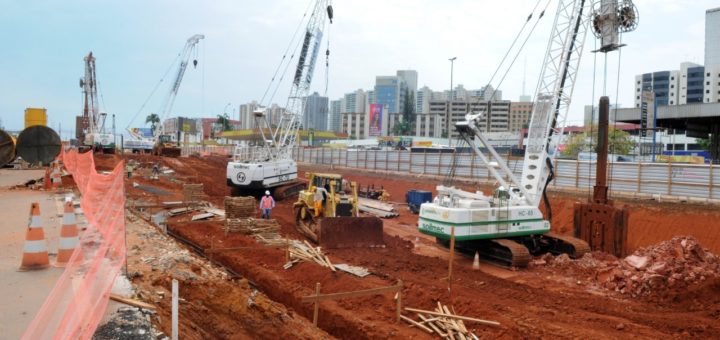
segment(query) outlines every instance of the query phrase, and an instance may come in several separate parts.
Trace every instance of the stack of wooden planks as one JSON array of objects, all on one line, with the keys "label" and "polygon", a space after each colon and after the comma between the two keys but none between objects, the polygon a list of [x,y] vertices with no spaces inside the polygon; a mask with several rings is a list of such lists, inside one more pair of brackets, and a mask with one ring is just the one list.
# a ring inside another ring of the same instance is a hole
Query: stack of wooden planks
[{"label": "stack of wooden planks", "polygon": [[284,269],[288,269],[296,263],[302,261],[315,262],[321,266],[330,268],[332,271],[336,271],[335,267],[330,261],[328,257],[322,253],[321,247],[314,247],[306,241],[293,240],[290,244],[288,249],[289,253],[290,261],[284,265]]},{"label": "stack of wooden planks", "polygon": [[230,219],[256,217],[257,202],[254,197],[232,197],[226,196],[224,201],[225,211],[226,218]]},{"label": "stack of wooden planks", "polygon": [[202,200],[204,193],[204,186],[201,182],[200,184],[183,184],[182,190],[184,202],[197,202]]},{"label": "stack of wooden planks", "polygon": [[473,332],[469,331],[465,325],[464,321],[472,322],[494,326],[501,326],[498,322],[473,318],[454,314],[447,306],[437,302],[437,307],[432,311],[406,307],[404,311],[415,312],[419,320],[414,320],[405,316],[401,316],[401,319],[407,322],[413,327],[417,327],[429,333],[438,335],[443,338],[452,339],[459,339],[463,340],[470,339],[479,339]]},{"label": "stack of wooden planks", "polygon": [[232,232],[239,232],[247,235],[264,234],[272,233],[275,234],[280,230],[280,225],[276,220],[272,219],[239,218],[226,218],[225,228],[226,234]]}]

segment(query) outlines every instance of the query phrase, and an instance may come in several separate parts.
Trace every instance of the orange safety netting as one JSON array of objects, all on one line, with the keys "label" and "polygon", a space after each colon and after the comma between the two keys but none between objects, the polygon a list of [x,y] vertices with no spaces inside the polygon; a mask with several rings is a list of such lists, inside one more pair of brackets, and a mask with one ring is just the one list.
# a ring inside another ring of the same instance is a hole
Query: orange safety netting
[{"label": "orange safety netting", "polygon": [[68,263],[65,270],[41,308],[23,335],[23,339],[91,339],[94,332],[103,316],[108,303],[110,290],[125,261],[125,226],[124,209],[125,199],[123,181],[124,162],[119,162],[112,172],[101,174],[96,171],[92,152],[80,154],[74,150],[69,152],[62,150],[61,159],[76,183],[82,196],[81,206],[87,221],[87,229],[81,234],[79,243]]}]

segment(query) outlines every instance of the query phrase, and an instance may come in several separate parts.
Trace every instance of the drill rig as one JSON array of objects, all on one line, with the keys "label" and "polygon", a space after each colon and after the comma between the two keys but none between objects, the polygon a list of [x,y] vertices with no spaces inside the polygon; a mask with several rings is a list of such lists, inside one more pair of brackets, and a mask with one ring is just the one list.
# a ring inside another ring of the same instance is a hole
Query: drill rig
[{"label": "drill rig", "polygon": [[[604,52],[619,48],[617,34],[619,30],[630,31],[636,19],[628,20],[628,16],[638,17],[632,1],[603,0],[599,3],[602,9],[609,5],[616,9],[613,18],[601,15],[602,10],[591,13],[590,0],[560,0],[534,100],[528,134],[521,178],[517,178],[481,132],[480,124],[486,112],[466,114],[464,121],[456,123],[456,129],[475,153],[487,166],[490,173],[500,185],[489,197],[480,192],[469,192],[453,187],[437,186],[437,195],[432,202],[421,204],[418,226],[420,232],[435,236],[439,243],[446,244],[454,236],[458,250],[473,253],[477,250],[484,259],[506,266],[525,267],[533,255],[549,252],[555,254],[565,253],[574,258],[580,257],[589,250],[588,244],[578,238],[551,234],[550,217],[546,220],[538,206],[543,197],[547,213],[551,212],[545,189],[554,176],[551,158],[555,153],[561,137],[575,82],[588,24],[592,19],[595,32],[615,33],[615,38],[602,36],[602,47],[597,51]],[[488,150],[489,157],[484,154],[477,140]]]},{"label": "drill rig", "polygon": [[80,140],[80,148],[84,150],[92,150],[96,152],[111,153],[115,153],[115,138],[114,134],[108,132],[105,125],[107,114],[99,112],[99,107],[96,77],[95,58],[91,52],[84,58],[85,70],[84,77],[80,79],[79,85],[83,90],[83,113],[77,121],[82,124],[82,135],[78,136]]},{"label": "drill rig", "polygon": [[254,111],[255,120],[262,137],[262,146],[255,149],[236,147],[232,161],[228,163],[226,171],[227,177],[227,184],[232,190],[233,195],[237,195],[243,192],[263,191],[267,190],[274,191],[275,199],[281,199],[302,190],[304,184],[297,179],[297,164],[292,158],[292,152],[299,129],[301,125],[301,121],[313,76],[314,70],[327,20],[332,24],[333,14],[333,9],[329,0],[317,0],[307,23],[293,79],[286,109],[277,125],[274,129],[263,110]]}]

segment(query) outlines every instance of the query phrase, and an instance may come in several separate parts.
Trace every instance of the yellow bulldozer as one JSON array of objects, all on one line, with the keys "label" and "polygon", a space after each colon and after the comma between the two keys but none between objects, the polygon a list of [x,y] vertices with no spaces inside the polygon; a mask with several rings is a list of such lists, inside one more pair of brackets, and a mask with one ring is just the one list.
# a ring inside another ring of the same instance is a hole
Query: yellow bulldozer
[{"label": "yellow bulldozer", "polygon": [[357,186],[355,182],[345,182],[340,174],[307,172],[305,176],[309,179],[307,188],[299,192],[298,201],[294,203],[295,220],[298,231],[311,240],[327,248],[374,247],[384,245],[382,222],[378,217],[359,217]]}]

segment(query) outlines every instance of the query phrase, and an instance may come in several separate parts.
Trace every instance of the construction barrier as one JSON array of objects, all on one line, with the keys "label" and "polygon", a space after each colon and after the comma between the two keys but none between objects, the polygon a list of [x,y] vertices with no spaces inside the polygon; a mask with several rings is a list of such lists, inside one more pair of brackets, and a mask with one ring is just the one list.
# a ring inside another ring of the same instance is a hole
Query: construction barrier
[{"label": "construction barrier", "polygon": [[62,149],[61,158],[67,170],[72,176],[82,196],[81,207],[87,221],[87,228],[80,237],[79,242],[68,262],[64,271],[39,311],[23,335],[22,339],[91,339],[106,310],[110,290],[125,261],[125,233],[123,172],[124,162],[119,162],[110,174],[100,174],[96,171],[92,152],[80,154],[75,151],[66,152]]}]

